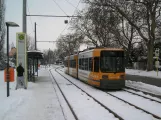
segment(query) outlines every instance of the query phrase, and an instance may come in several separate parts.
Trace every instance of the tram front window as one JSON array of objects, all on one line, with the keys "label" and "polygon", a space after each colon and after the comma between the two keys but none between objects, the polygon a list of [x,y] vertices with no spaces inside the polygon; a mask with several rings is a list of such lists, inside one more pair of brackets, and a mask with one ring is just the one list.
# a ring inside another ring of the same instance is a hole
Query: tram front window
[{"label": "tram front window", "polygon": [[122,51],[101,51],[100,62],[100,68],[102,72],[123,72],[125,71],[124,60],[124,52]]}]

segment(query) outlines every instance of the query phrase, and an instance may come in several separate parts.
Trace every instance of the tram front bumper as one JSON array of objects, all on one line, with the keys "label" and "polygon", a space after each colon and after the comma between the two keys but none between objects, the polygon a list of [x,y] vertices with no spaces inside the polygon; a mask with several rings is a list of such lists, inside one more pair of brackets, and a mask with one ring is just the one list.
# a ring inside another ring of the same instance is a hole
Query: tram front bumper
[{"label": "tram front bumper", "polygon": [[117,80],[100,80],[100,88],[105,89],[120,89],[124,87],[125,87],[125,80],[123,79],[119,79]]}]

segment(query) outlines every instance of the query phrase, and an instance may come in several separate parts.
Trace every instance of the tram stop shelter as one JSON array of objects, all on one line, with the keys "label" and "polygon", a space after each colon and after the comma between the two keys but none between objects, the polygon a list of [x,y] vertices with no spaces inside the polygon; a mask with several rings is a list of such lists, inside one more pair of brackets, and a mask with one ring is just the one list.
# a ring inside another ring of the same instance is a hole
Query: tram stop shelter
[{"label": "tram stop shelter", "polygon": [[28,71],[28,81],[35,82],[35,76],[38,76],[38,71],[39,63],[40,59],[43,59],[43,53],[39,51],[35,50],[31,51],[27,51],[27,54],[28,58],[27,56],[28,60],[27,58],[28,64],[28,69],[27,67]]}]

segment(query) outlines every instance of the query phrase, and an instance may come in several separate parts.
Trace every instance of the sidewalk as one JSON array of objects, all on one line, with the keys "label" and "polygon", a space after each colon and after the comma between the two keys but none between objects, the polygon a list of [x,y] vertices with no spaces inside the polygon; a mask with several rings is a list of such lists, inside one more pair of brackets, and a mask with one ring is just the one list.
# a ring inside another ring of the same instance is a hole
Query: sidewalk
[{"label": "sidewalk", "polygon": [[149,71],[138,70],[130,69],[126,69],[126,80],[136,81],[137,82],[141,82],[152,85],[159,87],[161,87],[161,73],[159,70],[158,75],[157,77],[157,72],[155,71],[151,71],[147,72]]},{"label": "sidewalk", "polygon": [[35,83],[29,82],[28,84],[28,88],[27,90],[23,89],[19,89],[15,90],[15,84],[17,82],[11,83],[10,84],[10,95],[8,98],[6,95],[6,83],[3,82],[3,71],[0,71],[0,79],[1,77],[0,86],[0,120],[63,120],[65,119],[63,113],[57,96],[50,77],[48,70],[44,69],[43,69],[39,71],[39,76],[36,81]]}]

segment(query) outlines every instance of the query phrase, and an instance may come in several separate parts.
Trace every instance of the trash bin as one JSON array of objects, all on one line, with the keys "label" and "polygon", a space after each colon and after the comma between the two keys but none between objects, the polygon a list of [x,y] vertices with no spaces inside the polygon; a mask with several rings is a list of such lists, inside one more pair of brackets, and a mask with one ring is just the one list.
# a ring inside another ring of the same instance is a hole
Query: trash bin
[{"label": "trash bin", "polygon": [[[14,82],[14,68],[10,67],[9,70],[9,80],[10,82]],[[4,71],[4,81],[7,82],[7,67]]]}]

